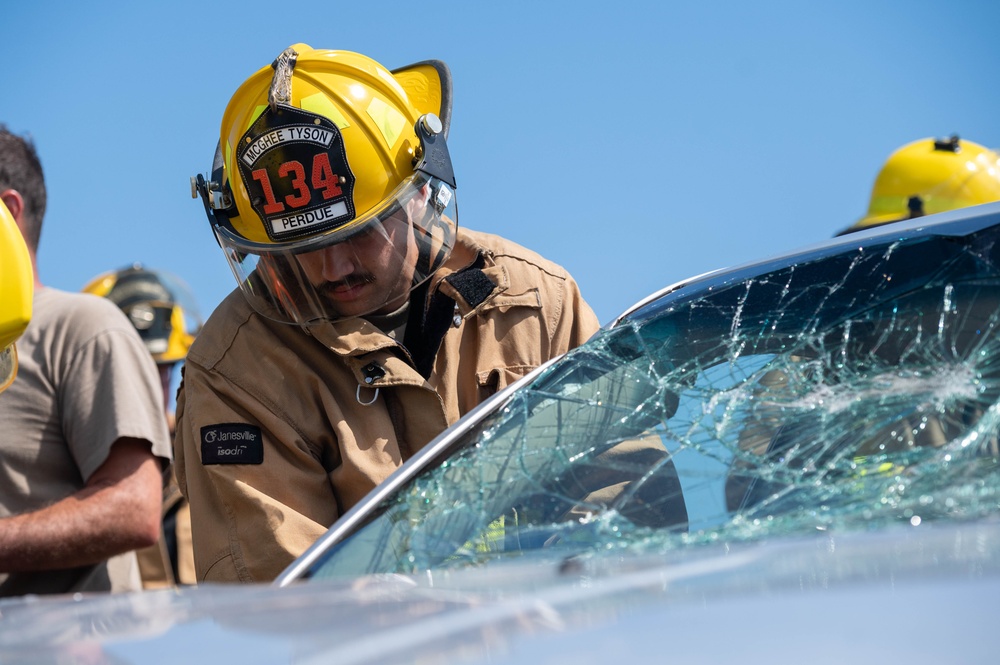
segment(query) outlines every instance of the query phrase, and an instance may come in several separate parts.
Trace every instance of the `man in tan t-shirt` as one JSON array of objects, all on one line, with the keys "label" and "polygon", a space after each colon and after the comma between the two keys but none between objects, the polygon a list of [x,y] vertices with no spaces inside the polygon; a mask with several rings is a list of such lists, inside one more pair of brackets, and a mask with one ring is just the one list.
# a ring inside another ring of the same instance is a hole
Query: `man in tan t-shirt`
[{"label": "man in tan t-shirt", "polygon": [[140,589],[133,550],[156,543],[160,526],[161,472],[171,453],[156,367],[128,319],[112,302],[90,295],[64,292],[42,286],[38,276],[36,257],[46,199],[43,171],[32,143],[0,126],[0,197],[11,213],[27,245],[34,272],[35,288],[32,319],[18,343],[19,369],[17,379],[0,397],[0,588],[0,595]]}]

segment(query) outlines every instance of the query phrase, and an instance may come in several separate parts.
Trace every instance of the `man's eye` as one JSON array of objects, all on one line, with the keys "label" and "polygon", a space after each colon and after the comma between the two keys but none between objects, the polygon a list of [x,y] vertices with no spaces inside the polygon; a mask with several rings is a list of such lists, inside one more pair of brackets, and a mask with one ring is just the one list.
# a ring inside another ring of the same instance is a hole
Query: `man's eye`
[{"label": "man's eye", "polygon": [[367,224],[350,238],[349,241],[364,241],[370,239],[380,227],[379,222],[374,221]]}]

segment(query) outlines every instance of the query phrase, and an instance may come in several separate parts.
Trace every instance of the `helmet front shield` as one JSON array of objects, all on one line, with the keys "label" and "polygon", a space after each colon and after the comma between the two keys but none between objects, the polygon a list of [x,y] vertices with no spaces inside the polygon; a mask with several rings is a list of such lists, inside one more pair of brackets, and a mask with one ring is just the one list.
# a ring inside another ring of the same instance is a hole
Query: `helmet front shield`
[{"label": "helmet front shield", "polygon": [[177,276],[165,271],[148,269],[137,263],[129,267],[97,276],[83,288],[84,292],[107,298],[117,305],[126,315],[155,361],[159,364],[170,364],[183,360],[202,324],[202,319],[193,294],[187,284]]}]

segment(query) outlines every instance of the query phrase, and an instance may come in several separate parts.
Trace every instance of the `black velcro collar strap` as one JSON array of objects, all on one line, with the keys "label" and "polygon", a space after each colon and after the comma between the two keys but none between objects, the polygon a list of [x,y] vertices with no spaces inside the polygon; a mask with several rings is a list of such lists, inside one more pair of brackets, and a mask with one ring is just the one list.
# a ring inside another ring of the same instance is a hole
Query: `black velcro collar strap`
[{"label": "black velcro collar strap", "polygon": [[448,276],[444,279],[453,287],[473,310],[487,300],[498,286],[483,272],[484,260],[480,255],[476,262],[471,266],[463,270]]}]

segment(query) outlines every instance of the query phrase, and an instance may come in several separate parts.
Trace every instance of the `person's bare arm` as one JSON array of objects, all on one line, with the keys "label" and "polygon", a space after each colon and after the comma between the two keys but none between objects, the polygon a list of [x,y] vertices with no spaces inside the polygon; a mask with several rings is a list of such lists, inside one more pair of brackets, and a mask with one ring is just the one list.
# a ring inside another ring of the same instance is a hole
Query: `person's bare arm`
[{"label": "person's bare arm", "polygon": [[118,554],[148,546],[156,542],[159,535],[162,492],[162,479],[159,461],[151,452],[149,442],[138,439],[121,438],[114,443],[107,458],[80,491],[43,509],[11,517],[0,519],[0,572],[18,572],[67,568],[93,564]]}]

